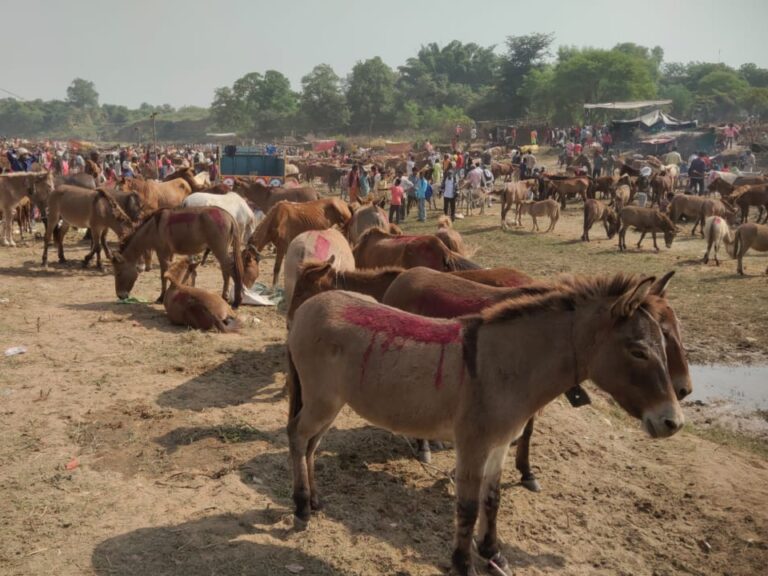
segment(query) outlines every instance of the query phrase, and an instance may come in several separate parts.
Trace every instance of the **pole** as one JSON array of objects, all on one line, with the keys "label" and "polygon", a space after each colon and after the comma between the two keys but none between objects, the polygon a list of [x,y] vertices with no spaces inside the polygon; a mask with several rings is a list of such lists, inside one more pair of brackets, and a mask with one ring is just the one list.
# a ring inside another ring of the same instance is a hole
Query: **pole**
[{"label": "pole", "polygon": [[153,152],[151,156],[153,160],[153,165],[156,177],[159,181],[159,172],[157,158],[157,151],[156,128],[156,124],[155,120],[158,112],[153,112],[151,115],[152,122],[153,144]]}]

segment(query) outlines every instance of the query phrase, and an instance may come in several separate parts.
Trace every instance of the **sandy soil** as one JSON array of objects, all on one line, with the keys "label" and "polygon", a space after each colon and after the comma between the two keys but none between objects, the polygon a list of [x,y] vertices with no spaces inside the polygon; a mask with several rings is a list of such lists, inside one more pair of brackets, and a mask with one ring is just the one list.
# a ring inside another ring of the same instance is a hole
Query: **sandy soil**
[{"label": "sandy soil", "polygon": [[[263,308],[242,310],[243,331],[237,335],[201,334],[169,326],[159,305],[117,305],[111,275],[73,265],[39,268],[40,242],[0,252],[0,309],[0,348],[27,345],[28,353],[0,360],[0,575],[235,575],[248,574],[437,575],[447,571],[451,548],[453,493],[447,473],[453,466],[452,451],[436,453],[430,469],[415,463],[405,439],[371,427],[346,409],[322,445],[317,474],[327,507],[304,533],[292,531],[289,469],[287,459],[283,362],[284,320],[280,312]],[[609,401],[594,393],[594,405],[576,410],[558,400],[540,417],[531,456],[544,490],[536,495],[521,488],[513,463],[507,463],[500,526],[503,548],[516,574],[631,575],[753,575],[763,572],[768,558],[768,463],[764,444],[753,450],[704,438],[696,426],[666,441],[651,441]],[[672,289],[692,358],[698,361],[765,362],[768,357],[768,320],[766,306],[765,256],[747,257],[748,279],[738,279],[733,260],[718,268],[695,264],[704,243],[685,238],[657,256],[649,248],[621,256],[598,229],[590,246],[580,244],[580,210],[570,207],[553,235],[498,231],[498,207],[487,217],[458,223],[482,263],[515,265],[541,276],[562,271],[598,272],[625,269],[656,273],[672,267],[679,271]],[[160,291],[157,270],[142,275],[133,294],[152,301]],[[215,265],[204,268],[199,283],[217,291],[221,279]],[[67,249],[73,261],[85,254],[84,246],[70,239]]]}]

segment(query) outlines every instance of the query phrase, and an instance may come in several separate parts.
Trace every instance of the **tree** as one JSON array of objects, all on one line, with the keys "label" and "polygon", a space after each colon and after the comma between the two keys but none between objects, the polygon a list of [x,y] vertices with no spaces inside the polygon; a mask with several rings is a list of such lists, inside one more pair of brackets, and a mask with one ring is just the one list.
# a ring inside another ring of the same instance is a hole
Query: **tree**
[{"label": "tree", "polygon": [[768,87],[768,69],[758,67],[753,63],[747,63],[742,65],[739,69],[741,75],[752,87],[764,88]]},{"label": "tree", "polygon": [[347,100],[351,115],[351,131],[359,133],[365,131],[371,132],[375,129],[381,131],[390,129],[392,125],[395,97],[395,73],[378,57],[355,64],[348,79]]},{"label": "tree", "polygon": [[497,86],[497,90],[503,112],[514,118],[523,116],[528,108],[529,101],[519,92],[527,75],[533,70],[541,68],[544,64],[546,57],[550,54],[549,50],[554,38],[553,34],[535,33],[530,35],[518,36],[511,36],[507,38],[507,53],[501,63],[501,77]]},{"label": "tree", "polygon": [[81,109],[94,108],[98,108],[98,92],[96,91],[94,83],[80,78],[75,78],[67,89],[67,101],[75,107]]},{"label": "tree", "polygon": [[312,71],[301,79],[302,89],[300,102],[301,114],[307,127],[314,131],[330,133],[342,131],[349,121],[349,112],[346,106],[346,101],[342,91],[340,79],[330,65],[323,64],[314,67]]},{"label": "tree", "polygon": [[695,99],[690,90],[681,84],[672,84],[661,89],[660,96],[664,98],[672,100],[672,114],[682,119],[690,117],[693,109]]}]

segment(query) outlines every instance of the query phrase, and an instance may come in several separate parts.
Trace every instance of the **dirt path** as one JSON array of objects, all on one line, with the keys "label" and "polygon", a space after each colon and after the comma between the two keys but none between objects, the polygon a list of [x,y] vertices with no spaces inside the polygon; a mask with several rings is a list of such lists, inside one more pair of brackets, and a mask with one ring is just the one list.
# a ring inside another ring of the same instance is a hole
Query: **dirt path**
[{"label": "dirt path", "polygon": [[[284,319],[277,311],[261,308],[242,311],[245,327],[240,335],[199,334],[168,326],[160,306],[116,304],[112,276],[74,266],[39,269],[39,243],[0,253],[0,313],[0,349],[25,344],[29,353],[0,360],[0,575],[195,575],[284,574],[368,574],[436,575],[447,571],[452,531],[452,487],[445,473],[453,467],[453,452],[435,453],[433,470],[413,462],[406,440],[367,425],[345,410],[321,448],[317,472],[326,507],[305,533],[292,532],[289,469],[287,460],[283,363]],[[517,574],[645,574],[761,574],[768,559],[768,471],[765,456],[712,442],[686,431],[667,441],[651,441],[609,402],[597,396],[594,406],[575,410],[558,400],[543,414],[533,440],[532,459],[544,490],[534,495],[519,487],[513,463],[507,463],[499,529],[505,550]],[[764,361],[768,356],[765,277],[734,278],[732,260],[718,270],[688,263],[700,249],[701,241],[679,241],[670,252],[617,255],[614,242],[573,243],[580,233],[578,211],[569,209],[555,234],[534,237],[526,232],[498,232],[498,214],[458,224],[469,242],[479,245],[479,261],[519,266],[539,276],[561,271],[661,270],[676,266],[675,301],[693,357],[706,360]],[[160,291],[157,270],[141,276],[134,294],[152,301]],[[201,276],[201,285],[218,290],[220,278],[215,266],[206,266]],[[710,330],[702,319],[720,318],[727,330]],[[765,265],[765,257],[746,262],[752,273]],[[68,252],[74,259],[85,254],[81,244]]]}]

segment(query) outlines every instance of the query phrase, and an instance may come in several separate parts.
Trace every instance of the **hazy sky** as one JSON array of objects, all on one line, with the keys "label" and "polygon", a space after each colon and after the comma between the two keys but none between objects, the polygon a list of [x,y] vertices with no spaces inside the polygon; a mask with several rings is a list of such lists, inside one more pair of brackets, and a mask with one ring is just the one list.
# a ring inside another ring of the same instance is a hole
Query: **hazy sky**
[{"label": "hazy sky", "polygon": [[5,47],[0,76],[0,88],[30,99],[64,99],[70,80],[78,76],[94,82],[103,102],[136,107],[141,103],[208,106],[216,87],[228,85],[247,72],[275,69],[287,75],[298,91],[301,77],[319,63],[328,63],[343,77],[357,61],[378,55],[394,68],[416,53],[420,46],[434,41],[442,45],[454,39],[502,48],[506,36],[540,32],[555,32],[555,47],[560,44],[609,48],[622,41],[664,48],[666,61],[720,61],[736,66],[749,61],[768,68],[768,42],[764,28],[768,15],[768,0],[646,0],[638,3],[609,0],[478,0],[455,1],[387,0],[372,2],[364,0],[208,0],[132,0],[118,3],[111,0],[25,0],[21,2],[0,0],[5,15],[2,38]]}]

